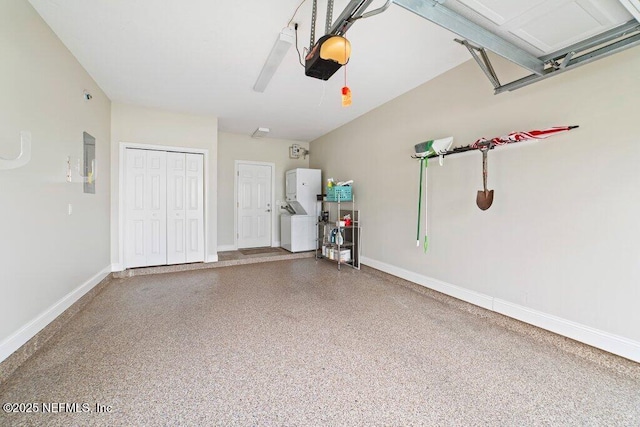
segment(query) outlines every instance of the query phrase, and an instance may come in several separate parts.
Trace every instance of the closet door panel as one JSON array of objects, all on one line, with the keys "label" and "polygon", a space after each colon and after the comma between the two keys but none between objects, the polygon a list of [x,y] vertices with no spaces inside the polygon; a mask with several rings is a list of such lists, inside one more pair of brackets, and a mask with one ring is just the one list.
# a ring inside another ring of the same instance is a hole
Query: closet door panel
[{"label": "closet door panel", "polygon": [[137,149],[127,149],[125,153],[125,241],[124,248],[125,268],[166,264],[166,153]]},{"label": "closet door panel", "polygon": [[204,262],[204,169],[203,154],[186,154],[186,184],[185,189],[186,199],[185,203],[186,207],[186,262]]},{"label": "closet door panel", "polygon": [[127,149],[125,153],[125,181],[126,185],[124,198],[125,200],[125,225],[124,236],[125,242],[124,246],[125,268],[132,268],[146,265],[146,251],[145,246],[146,232],[145,228],[146,222],[145,200],[146,182],[146,151],[142,150]]},{"label": "closet door panel", "polygon": [[186,262],[186,255],[185,234],[186,230],[185,223],[186,218],[185,211],[185,200],[186,172],[185,153],[171,153],[167,154],[167,246],[167,260],[168,264],[177,264]]},{"label": "closet door panel", "polygon": [[145,207],[147,224],[145,246],[147,253],[147,266],[158,265],[163,265],[167,263],[167,229],[166,190],[167,181],[166,166],[167,153],[162,151],[153,151],[147,150],[147,187],[149,191],[145,193],[146,197]]}]

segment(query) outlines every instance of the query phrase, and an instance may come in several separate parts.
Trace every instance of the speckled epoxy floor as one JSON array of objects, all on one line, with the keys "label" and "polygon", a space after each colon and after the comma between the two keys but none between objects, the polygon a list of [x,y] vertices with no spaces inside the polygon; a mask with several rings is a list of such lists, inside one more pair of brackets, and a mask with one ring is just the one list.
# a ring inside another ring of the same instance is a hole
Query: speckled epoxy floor
[{"label": "speckled epoxy floor", "polygon": [[[101,292],[34,356],[22,365],[0,388],[0,403],[13,402],[32,403],[88,403],[90,413],[9,414],[0,412],[0,425],[279,425],[461,425],[572,425],[640,426],[640,375],[626,375],[458,308],[438,298],[432,298],[373,271],[344,269],[338,273],[333,263],[304,259],[117,279]],[[95,413],[95,403],[113,407],[109,413]]]}]

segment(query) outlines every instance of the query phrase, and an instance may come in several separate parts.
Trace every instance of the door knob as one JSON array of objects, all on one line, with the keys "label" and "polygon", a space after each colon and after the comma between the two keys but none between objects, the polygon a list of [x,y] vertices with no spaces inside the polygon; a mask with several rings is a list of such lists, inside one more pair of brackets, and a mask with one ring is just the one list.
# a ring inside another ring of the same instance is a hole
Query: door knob
[{"label": "door knob", "polygon": [[271,212],[271,209],[268,209],[264,212]]}]

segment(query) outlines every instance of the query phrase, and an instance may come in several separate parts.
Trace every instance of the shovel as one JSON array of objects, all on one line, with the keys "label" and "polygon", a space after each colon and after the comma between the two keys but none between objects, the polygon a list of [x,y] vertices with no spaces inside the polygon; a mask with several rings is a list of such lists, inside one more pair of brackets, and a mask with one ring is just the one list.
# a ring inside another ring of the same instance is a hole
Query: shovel
[{"label": "shovel", "polygon": [[487,190],[487,153],[490,148],[490,145],[485,146],[487,147],[480,148],[483,158],[483,190],[477,192],[476,205],[482,210],[487,210],[492,204],[493,200],[494,190]]},{"label": "shovel", "polygon": [[417,228],[416,243],[416,247],[419,247],[420,241],[420,218],[421,214],[422,194],[423,169],[425,158],[421,156],[420,161],[420,169],[419,188],[418,211]]}]

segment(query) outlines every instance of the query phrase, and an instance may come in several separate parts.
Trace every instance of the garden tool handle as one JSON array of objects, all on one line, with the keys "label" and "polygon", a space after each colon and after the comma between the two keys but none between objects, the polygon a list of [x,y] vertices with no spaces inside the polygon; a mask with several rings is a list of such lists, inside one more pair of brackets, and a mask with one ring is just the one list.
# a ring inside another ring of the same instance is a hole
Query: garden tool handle
[{"label": "garden tool handle", "polygon": [[486,194],[487,191],[487,178],[488,174],[487,167],[487,153],[489,149],[489,147],[485,147],[487,148],[482,148],[480,149],[482,153],[483,159],[483,189]]}]

